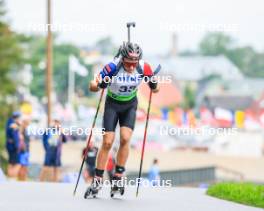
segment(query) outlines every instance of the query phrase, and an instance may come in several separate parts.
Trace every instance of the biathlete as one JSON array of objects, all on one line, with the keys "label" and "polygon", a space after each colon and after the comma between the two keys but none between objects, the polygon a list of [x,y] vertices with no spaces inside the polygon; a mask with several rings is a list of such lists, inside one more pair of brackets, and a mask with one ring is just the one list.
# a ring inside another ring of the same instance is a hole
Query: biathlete
[{"label": "biathlete", "polygon": [[[135,125],[136,113],[138,103],[137,96],[137,91],[140,84],[143,80],[148,79],[147,81],[150,88],[154,93],[159,91],[157,80],[154,80],[153,73],[151,66],[142,60],[142,49],[136,44],[130,42],[126,42],[121,46],[117,55],[113,61],[106,65],[100,73],[98,78],[90,83],[90,91],[96,92],[107,87],[107,94],[105,104],[103,119],[103,127],[105,131],[102,144],[97,155],[95,174],[92,184],[87,190],[85,194],[85,198],[91,193],[95,196],[102,187],[103,180],[103,176],[108,158],[108,155],[114,141],[115,135],[115,131],[118,121],[120,126],[120,143],[116,159],[116,165],[112,183],[117,184],[116,182],[121,181],[124,173],[127,160],[129,153],[129,144],[133,131]],[[112,186],[111,191],[119,190],[121,194],[124,192],[124,187]]]}]

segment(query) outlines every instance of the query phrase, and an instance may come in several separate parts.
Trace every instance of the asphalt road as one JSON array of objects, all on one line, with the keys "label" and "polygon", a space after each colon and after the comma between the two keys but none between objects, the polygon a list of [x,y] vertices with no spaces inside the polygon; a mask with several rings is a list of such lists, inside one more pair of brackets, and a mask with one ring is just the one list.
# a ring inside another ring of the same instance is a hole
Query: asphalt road
[{"label": "asphalt road", "polygon": [[105,211],[109,210],[122,211],[126,210],[147,211],[169,210],[188,211],[258,211],[263,210],[213,198],[205,195],[205,189],[185,188],[141,188],[139,196],[135,198],[135,188],[133,187],[127,188],[124,196],[118,196],[114,199],[110,198],[109,188],[106,187],[99,193],[98,198],[83,199],[83,194],[86,187],[83,185],[79,186],[76,196],[74,198],[72,193],[74,188],[74,184],[66,184],[18,182],[8,182],[4,183],[0,183],[0,210],[3,211]]}]

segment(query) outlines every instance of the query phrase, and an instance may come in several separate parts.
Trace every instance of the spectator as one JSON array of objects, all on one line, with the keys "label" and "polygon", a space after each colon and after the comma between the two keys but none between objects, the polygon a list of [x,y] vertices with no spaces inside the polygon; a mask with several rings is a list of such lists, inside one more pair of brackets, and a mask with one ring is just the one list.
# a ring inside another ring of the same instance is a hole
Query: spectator
[{"label": "spectator", "polygon": [[[86,166],[86,170],[84,172],[84,177],[86,182],[91,182],[93,177],[94,177],[95,171],[96,158],[98,150],[98,148],[94,146],[93,145],[91,141],[89,147],[88,145],[88,150],[87,155],[85,160]],[[86,148],[84,148],[83,151],[82,155],[84,156]]]},{"label": "spectator", "polygon": [[158,163],[158,159],[154,159],[153,162],[153,164],[150,169],[148,175],[148,179],[151,183],[153,186],[157,186],[159,183],[160,177]]},{"label": "spectator", "polygon": [[40,181],[50,181],[57,182],[59,181],[61,162],[61,158],[62,144],[66,142],[66,136],[62,133],[60,120],[56,119],[55,118],[52,125],[46,132],[43,136],[43,143],[45,151],[45,158],[44,165],[41,171],[40,176]]},{"label": "spectator", "polygon": [[22,181],[24,181],[27,179],[28,173],[29,160],[30,154],[29,150],[30,146],[30,138],[28,130],[28,127],[30,123],[30,120],[27,118],[23,118],[22,121],[20,129],[20,144],[19,161],[21,166],[18,175],[18,179]]},{"label": "spectator", "polygon": [[6,148],[8,155],[8,161],[7,174],[9,177],[13,177],[16,178],[18,174],[19,168],[20,170],[19,157],[19,146],[20,142],[19,135],[20,119],[21,113],[19,112],[14,112],[11,118],[9,118],[6,124]]}]

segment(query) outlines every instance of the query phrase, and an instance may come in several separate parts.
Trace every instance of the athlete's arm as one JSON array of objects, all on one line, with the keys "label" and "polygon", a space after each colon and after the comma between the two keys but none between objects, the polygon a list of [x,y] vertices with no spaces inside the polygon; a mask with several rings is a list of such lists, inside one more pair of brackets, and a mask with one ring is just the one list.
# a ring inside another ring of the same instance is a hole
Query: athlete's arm
[{"label": "athlete's arm", "polygon": [[151,90],[155,93],[157,93],[159,91],[159,87],[157,79],[155,77],[151,67],[148,63],[144,62],[144,75],[147,76],[148,76],[149,80],[148,84]]},{"label": "athlete's arm", "polygon": [[116,70],[116,64],[114,62],[110,62],[112,63],[107,64],[100,72],[98,76],[92,81],[91,80],[90,85],[89,87],[90,91],[96,92],[99,91],[100,88],[107,88],[109,80],[113,75]]},{"label": "athlete's arm", "polygon": [[101,73],[94,79],[94,80],[90,82],[89,90],[93,92],[95,92],[99,91],[100,88],[107,88],[108,83],[106,83]]}]

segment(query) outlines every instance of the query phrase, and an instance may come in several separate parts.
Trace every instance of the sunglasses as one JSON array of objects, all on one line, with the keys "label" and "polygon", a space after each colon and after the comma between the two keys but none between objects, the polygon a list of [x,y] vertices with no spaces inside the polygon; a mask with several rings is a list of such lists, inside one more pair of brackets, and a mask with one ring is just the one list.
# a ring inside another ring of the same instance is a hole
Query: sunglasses
[{"label": "sunglasses", "polygon": [[123,61],[124,66],[127,67],[131,67],[131,65],[134,69],[138,64],[138,60],[132,60],[124,58]]}]

